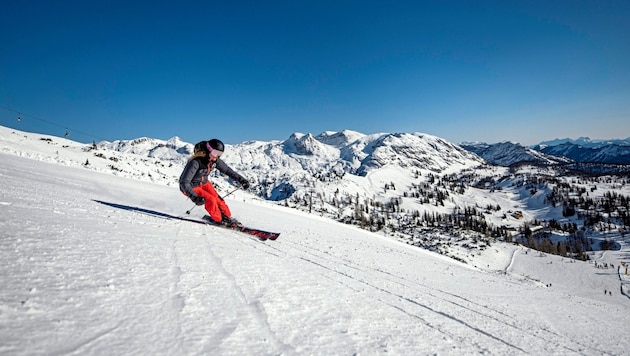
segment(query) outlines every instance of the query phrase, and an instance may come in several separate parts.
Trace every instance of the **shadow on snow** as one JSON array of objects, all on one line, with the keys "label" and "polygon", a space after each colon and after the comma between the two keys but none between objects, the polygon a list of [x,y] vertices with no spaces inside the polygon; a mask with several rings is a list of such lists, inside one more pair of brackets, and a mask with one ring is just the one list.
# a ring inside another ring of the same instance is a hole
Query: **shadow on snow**
[{"label": "shadow on snow", "polygon": [[178,216],[173,215],[153,210],[137,207],[115,203],[102,201],[93,199],[93,201],[104,205],[120,209],[139,213],[160,218],[187,221],[206,225],[206,222],[199,220]]}]

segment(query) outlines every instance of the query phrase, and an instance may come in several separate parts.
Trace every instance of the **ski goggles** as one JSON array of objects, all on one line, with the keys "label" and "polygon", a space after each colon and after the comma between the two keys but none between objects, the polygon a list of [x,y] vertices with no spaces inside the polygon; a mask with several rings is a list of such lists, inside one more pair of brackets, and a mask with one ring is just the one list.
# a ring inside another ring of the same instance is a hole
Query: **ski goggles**
[{"label": "ski goggles", "polygon": [[209,143],[206,143],[206,146],[208,150],[210,156],[214,158],[218,158],[222,155],[223,151],[222,151],[215,149],[212,148]]}]

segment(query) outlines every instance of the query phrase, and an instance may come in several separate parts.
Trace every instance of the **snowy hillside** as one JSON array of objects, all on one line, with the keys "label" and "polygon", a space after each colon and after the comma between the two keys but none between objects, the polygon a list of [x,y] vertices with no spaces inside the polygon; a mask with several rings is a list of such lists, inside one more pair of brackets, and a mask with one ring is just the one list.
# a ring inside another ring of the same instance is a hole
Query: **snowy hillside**
[{"label": "snowy hillside", "polygon": [[[120,151],[98,150],[101,157],[72,141],[4,129],[0,130],[0,280],[0,355],[64,354],[169,354],[269,355],[334,354],[600,354],[623,355],[628,351],[629,279],[620,263],[627,260],[630,246],[621,236],[613,237],[620,250],[593,253],[591,262],[576,261],[498,242],[474,256],[468,265],[370,232],[274,204],[239,190],[227,200],[234,214],[246,224],[282,232],[277,241],[260,242],[245,235],[210,226],[156,216],[150,212],[184,216],[191,205],[173,184],[182,167],[176,161],[149,159]],[[338,146],[347,147],[338,136],[339,144],[295,136],[296,142],[319,154],[344,156]],[[164,145],[167,153],[187,145]],[[195,208],[190,217],[199,218],[202,212]],[[348,166],[360,168],[362,162],[348,162]]]},{"label": "snowy hillside", "polygon": [[[465,261],[470,261],[470,254],[488,247],[493,239],[509,237],[534,221],[562,220],[563,200],[551,205],[547,198],[555,189],[572,184],[573,177],[560,178],[552,168],[525,166],[509,168],[486,165],[478,156],[434,136],[423,134],[379,134],[367,135],[345,129],[341,132],[325,132],[317,136],[295,133],[286,140],[267,142],[254,141],[228,146],[223,159],[252,182],[252,193],[285,206],[356,225]],[[145,138],[124,141],[102,142],[87,145],[60,138],[27,133],[0,127],[5,143],[0,150],[9,153],[134,179],[174,186],[194,146],[175,137],[167,141]],[[217,174],[213,179],[222,195],[233,189],[226,177]],[[620,180],[614,189],[596,190],[601,195],[608,191],[617,194],[630,195],[630,186]],[[620,214],[630,207],[618,206]],[[28,153],[23,149],[26,144],[32,148]]]},{"label": "snowy hillside", "polygon": [[[227,147],[224,160],[252,181],[252,191],[259,196],[286,206],[358,225],[464,261],[468,260],[468,251],[487,248],[488,240],[511,235],[535,221],[562,220],[562,200],[553,207],[546,197],[559,186],[571,185],[572,177],[560,178],[553,168],[524,165],[508,168],[485,165],[479,157],[434,136],[423,134],[379,134],[367,135],[345,129],[341,132],[325,132],[317,136],[296,133],[284,141],[261,142],[253,141]],[[87,145],[55,137],[25,133],[0,127],[7,141],[2,151],[48,161],[59,155],[61,164],[177,187],[177,179],[194,146],[175,137],[167,141],[143,137],[133,140],[94,143]],[[213,180],[223,195],[232,190],[225,176],[217,175]],[[600,194],[608,191],[630,195],[630,187],[620,180],[614,189],[598,190]],[[24,152],[22,147],[33,141],[33,153]]]},{"label": "snowy hillside", "polygon": [[105,173],[174,186],[193,147],[191,144],[181,142],[177,138],[167,141],[145,138],[128,141],[103,142],[98,145],[88,145],[57,137],[19,131],[0,126],[0,136],[2,143],[0,147],[0,152],[29,158],[44,162],[52,162],[71,167],[80,167],[92,171]]},{"label": "snowy hillside", "polygon": [[[399,226],[414,224],[409,218],[419,211],[425,214],[445,214],[461,207],[496,204],[505,205],[505,210],[512,209],[514,196],[510,191],[502,191],[489,198],[484,190],[469,189],[459,192],[460,173],[477,168],[484,162],[479,157],[434,136],[421,134],[379,134],[367,135],[347,130],[338,133],[326,132],[316,136],[296,133],[284,141],[261,142],[253,141],[227,147],[224,160],[252,181],[252,189],[259,196],[272,200],[281,200],[280,204],[351,223],[359,219],[372,219],[386,235],[396,236],[413,244],[464,260],[470,260],[469,249],[486,249],[486,241],[475,234],[457,235],[432,234],[430,240],[420,236],[418,229]],[[0,149],[4,152],[25,156],[48,162],[58,159],[61,164],[177,187],[177,179],[192,149],[192,144],[183,142],[176,138],[166,141],[147,138],[125,141],[103,142],[87,145],[60,138],[27,133],[0,127],[5,143]],[[508,222],[501,218],[504,212],[495,212],[496,224],[519,226],[522,222],[508,217]],[[230,183],[223,177],[218,175],[214,180],[221,194],[226,194]],[[476,175],[489,175],[497,173],[490,169],[475,169]],[[443,178],[451,181],[449,191],[444,188],[441,178],[453,174],[455,178]],[[412,213],[389,212],[395,205]],[[22,150],[25,145],[32,146],[32,153]],[[427,197],[415,197],[421,189]],[[528,219],[534,217],[526,213]]]}]

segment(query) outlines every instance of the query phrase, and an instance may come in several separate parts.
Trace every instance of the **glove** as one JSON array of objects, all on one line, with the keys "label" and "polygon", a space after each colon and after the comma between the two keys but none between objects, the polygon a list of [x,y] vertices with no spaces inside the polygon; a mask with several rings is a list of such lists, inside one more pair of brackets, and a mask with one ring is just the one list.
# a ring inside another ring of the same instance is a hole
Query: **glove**
[{"label": "glove", "polygon": [[197,205],[204,205],[205,203],[205,198],[204,198],[194,194],[190,196],[191,201],[192,201]]},{"label": "glove", "polygon": [[239,181],[243,189],[247,190],[250,186],[250,184],[248,180],[242,177]]}]

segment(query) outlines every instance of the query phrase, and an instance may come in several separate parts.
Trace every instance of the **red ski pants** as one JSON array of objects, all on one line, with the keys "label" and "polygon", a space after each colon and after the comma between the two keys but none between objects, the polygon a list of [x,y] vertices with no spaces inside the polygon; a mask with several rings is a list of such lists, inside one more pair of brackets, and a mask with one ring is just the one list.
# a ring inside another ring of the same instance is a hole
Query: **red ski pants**
[{"label": "red ski pants", "polygon": [[225,202],[218,194],[212,184],[209,181],[204,184],[192,189],[199,196],[205,198],[205,208],[206,210],[214,221],[219,222],[222,220],[222,214],[228,217],[231,217],[231,213],[228,206]]}]

